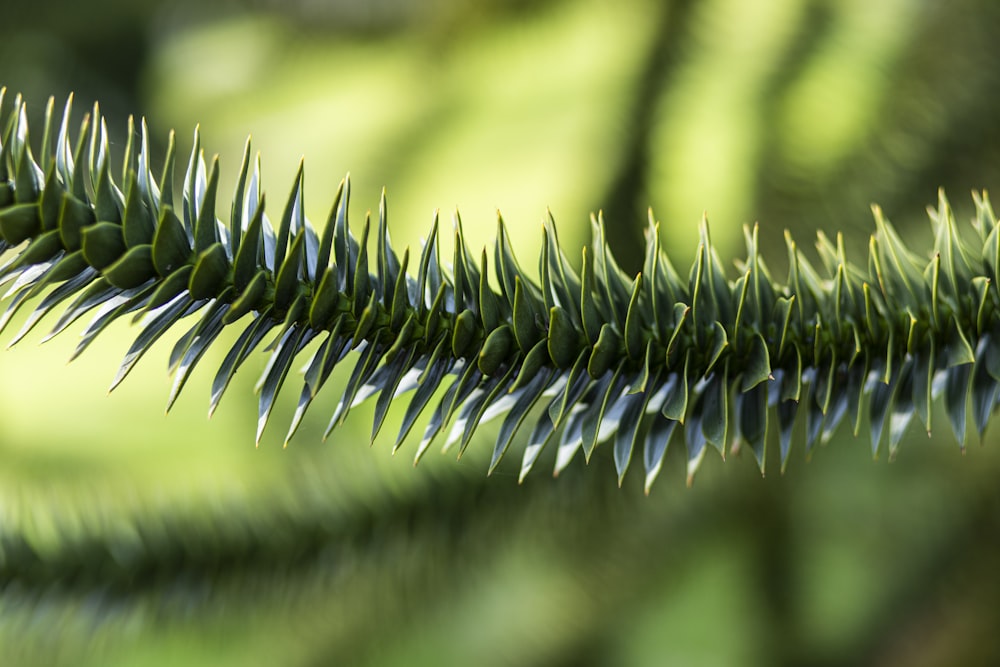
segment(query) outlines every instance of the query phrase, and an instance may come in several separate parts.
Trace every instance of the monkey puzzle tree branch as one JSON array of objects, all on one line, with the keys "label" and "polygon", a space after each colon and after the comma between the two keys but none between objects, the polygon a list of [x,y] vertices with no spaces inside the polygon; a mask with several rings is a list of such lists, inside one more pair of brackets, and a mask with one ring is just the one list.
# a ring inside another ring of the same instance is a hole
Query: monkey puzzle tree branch
[{"label": "monkey puzzle tree branch", "polygon": [[886,439],[891,457],[914,414],[931,432],[934,400],[942,394],[953,432],[964,445],[968,409],[981,435],[1000,396],[998,325],[1000,246],[997,219],[985,194],[974,196],[977,213],[970,232],[960,231],[943,192],[930,216],[936,240],[930,254],[909,250],[877,207],[867,260],[861,266],[847,260],[842,238],[817,237],[821,266],[813,267],[787,233],[789,274],[784,283],[772,278],[758,249],[757,228],[745,228],[747,255],[731,279],[712,246],[706,222],[690,270],[679,273],[659,245],[657,225],[650,214],[643,271],[632,278],[622,272],[608,248],[602,217],[592,218],[593,242],[584,250],[579,274],[563,252],[551,217],[545,223],[536,281],[520,267],[501,219],[492,253],[470,254],[456,213],[453,258],[441,260],[436,218],[419,255],[398,254],[390,242],[384,194],[374,223],[366,217],[357,237],[349,222],[350,182],[342,181],[323,232],[317,232],[304,214],[302,167],[275,225],[267,216],[259,165],[248,143],[225,221],[217,217],[219,160],[206,167],[197,129],[179,200],[173,191],[176,157],[172,132],[159,179],[153,176],[146,123],[129,128],[119,187],[111,171],[106,125],[96,106],[76,130],[70,126],[72,99],[58,124],[50,100],[36,160],[21,97],[5,110],[0,89],[0,246],[8,260],[0,271],[8,303],[2,326],[28,301],[37,305],[13,340],[18,341],[48,313],[61,309],[51,337],[88,312],[95,311],[74,354],[82,352],[114,319],[131,314],[141,327],[111,386],[117,386],[154,342],[187,317],[191,324],[170,352],[171,405],[201,357],[227,326],[240,331],[211,384],[211,413],[239,367],[263,343],[270,356],[259,385],[258,442],[293,362],[311,342],[320,340],[308,364],[286,443],[333,370],[353,349],[350,377],[326,433],[344,421],[353,405],[376,396],[372,439],[380,431],[392,400],[408,395],[396,449],[428,410],[416,459],[441,435],[462,454],[483,422],[503,416],[489,468],[493,471],[525,423],[532,423],[519,472],[522,480],[548,445],[554,448],[557,475],[580,450],[588,461],[599,444],[611,443],[619,483],[640,448],[648,493],[671,441],[684,439],[690,480],[711,444],[723,454],[748,444],[763,471],[768,433],[777,427],[781,467],[787,463],[797,417],[803,414],[806,449],[829,437],[846,418],[857,435],[867,412],[873,455]]}]

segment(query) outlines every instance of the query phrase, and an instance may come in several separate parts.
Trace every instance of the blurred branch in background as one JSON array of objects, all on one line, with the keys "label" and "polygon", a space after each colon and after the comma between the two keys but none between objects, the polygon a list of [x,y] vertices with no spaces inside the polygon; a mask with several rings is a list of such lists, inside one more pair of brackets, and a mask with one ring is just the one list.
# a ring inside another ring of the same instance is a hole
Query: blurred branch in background
[{"label": "blurred branch in background", "polygon": [[[251,369],[209,424],[200,397],[191,396],[162,421],[146,419],[163,395],[166,350],[137,370],[121,394],[96,398],[132,332],[121,325],[66,370],[69,341],[3,355],[0,377],[0,579],[0,643],[17,664],[535,664],[992,664],[996,659],[997,455],[993,446],[966,455],[920,435],[893,466],[871,463],[862,444],[837,438],[807,467],[798,451],[786,477],[761,480],[748,457],[709,466],[692,491],[682,490],[683,455],[672,450],[665,481],[645,500],[637,478],[619,492],[607,465],[574,465],[556,481],[536,477],[519,488],[510,469],[486,479],[475,442],[461,463],[430,458],[413,471],[408,456],[389,458],[389,442],[363,447],[370,416],[361,410],[331,444],[318,442],[326,420],[319,410],[286,452],[273,439],[252,450]],[[524,258],[536,255],[545,207],[552,207],[566,248],[582,245],[589,212],[604,208],[616,253],[633,273],[647,206],[653,205],[668,251],[687,262],[705,208],[722,256],[739,256],[741,223],[759,220],[767,256],[781,256],[782,230],[844,232],[849,256],[859,257],[872,229],[867,204],[877,200],[903,229],[944,186],[955,194],[1000,183],[1000,137],[992,113],[1000,99],[1000,65],[992,42],[1000,27],[1000,6],[986,0],[945,3],[781,0],[774,2],[524,1],[234,2],[49,2],[7,6],[0,34],[0,85],[24,92],[34,113],[74,89],[80,108],[99,98],[121,138],[127,114],[146,115],[154,129],[200,127],[222,157],[224,191],[231,189],[245,136],[266,155],[265,188],[282,197],[304,152],[312,220],[324,220],[336,182],[351,169],[358,203],[375,208],[380,188],[387,185],[394,241],[416,248],[434,210],[460,207],[475,251],[491,237],[499,206]]]}]

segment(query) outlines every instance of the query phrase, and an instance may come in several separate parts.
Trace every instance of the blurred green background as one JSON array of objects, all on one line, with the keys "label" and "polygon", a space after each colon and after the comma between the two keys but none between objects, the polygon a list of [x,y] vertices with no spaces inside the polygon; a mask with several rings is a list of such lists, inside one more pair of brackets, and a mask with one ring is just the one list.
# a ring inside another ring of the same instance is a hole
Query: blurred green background
[{"label": "blurred green background", "polygon": [[[257,405],[251,392],[265,355],[247,364],[211,422],[205,419],[209,383],[229,345],[216,343],[167,418],[160,413],[171,383],[164,373],[171,342],[162,342],[112,396],[104,391],[136,330],[120,321],[71,365],[72,334],[37,347],[37,334],[0,357],[0,650],[8,665],[863,665],[998,664],[1000,501],[997,443],[962,454],[945,428],[928,438],[914,427],[894,463],[872,462],[868,442],[844,432],[809,457],[797,447],[786,474],[761,477],[751,456],[706,461],[692,490],[684,488],[684,453],[676,446],[648,499],[634,470],[620,491],[606,451],[589,468],[578,460],[556,481],[539,471],[517,486],[518,451],[487,479],[488,427],[462,460],[430,454],[413,470],[411,441],[393,458],[386,440],[367,446],[371,409],[361,409],[324,444],[320,437],[346,378],[334,379],[289,449],[280,446],[298,391],[287,389],[259,449],[252,447]],[[548,206],[571,258],[587,240],[589,212],[604,209],[620,262],[637,271],[647,205],[655,209],[665,247],[681,268],[694,256],[698,220],[707,209],[714,239],[726,261],[742,254],[742,225],[759,220],[769,263],[783,277],[785,228],[807,247],[818,229],[845,234],[849,257],[862,262],[872,225],[868,205],[877,201],[918,250],[932,240],[923,210],[945,186],[960,218],[971,216],[970,189],[1000,185],[1000,55],[1000,4],[989,0],[803,0],[603,1],[447,0],[152,2],[46,0],[5,5],[0,35],[0,84],[25,94],[38,129],[46,98],[75,91],[78,115],[99,99],[119,151],[128,114],[147,117],[161,159],[169,128],[177,128],[182,155],[198,123],[208,152],[221,154],[224,192],[231,192],[246,135],[263,154],[264,188],[282,202],[305,155],[307,214],[317,223],[325,220],[337,182],[350,169],[356,221],[387,186],[395,245],[416,248],[438,208],[446,223],[458,206],[474,253],[493,238],[497,208],[510,226],[522,264],[532,267]]]}]

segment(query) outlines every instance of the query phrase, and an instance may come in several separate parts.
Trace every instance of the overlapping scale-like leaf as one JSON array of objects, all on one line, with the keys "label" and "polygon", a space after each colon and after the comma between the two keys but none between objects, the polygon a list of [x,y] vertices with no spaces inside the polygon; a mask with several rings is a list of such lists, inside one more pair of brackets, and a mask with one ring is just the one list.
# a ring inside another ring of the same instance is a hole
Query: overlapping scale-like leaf
[{"label": "overlapping scale-like leaf", "polygon": [[197,129],[178,201],[174,198],[175,140],[171,132],[159,181],[154,173],[147,124],[129,125],[119,188],[110,160],[108,129],[96,106],[74,132],[70,97],[58,123],[50,101],[41,138],[29,137],[25,105],[18,95],[7,108],[0,89],[0,278],[6,303],[0,329],[27,303],[39,301],[14,339],[15,343],[64,303],[49,338],[92,311],[75,355],[117,319],[131,313],[141,326],[113,381],[116,387],[158,338],[187,322],[170,355],[173,404],[193,369],[227,326],[240,331],[211,383],[210,412],[215,410],[236,371],[256,349],[270,354],[259,384],[258,443],[291,370],[307,346],[312,349],[286,445],[337,366],[348,362],[347,380],[326,431],[331,434],[361,400],[375,399],[372,439],[382,428],[394,399],[406,404],[394,451],[423,420],[417,461],[440,435],[461,456],[485,423],[502,416],[489,465],[491,473],[525,432],[519,477],[522,481],[548,450],[557,475],[581,453],[588,462],[600,446],[608,446],[620,484],[635,457],[641,457],[647,493],[658,475],[680,426],[689,481],[711,447],[725,456],[747,445],[762,471],[775,454],[784,470],[798,432],[806,448],[828,440],[845,419],[857,435],[867,414],[873,453],[894,455],[914,415],[931,432],[936,398],[942,396],[953,434],[964,445],[969,415],[981,436],[1000,397],[1000,347],[996,333],[1000,300],[1000,227],[986,194],[975,195],[974,235],[962,231],[943,192],[930,212],[935,248],[924,256],[909,249],[878,208],[866,263],[849,263],[842,238],[818,234],[816,267],[786,233],[789,273],[784,283],[773,278],[760,252],[757,226],[745,229],[747,255],[730,278],[712,244],[706,220],[689,271],[679,273],[660,247],[657,223],[650,212],[643,269],[635,277],[624,274],[607,245],[603,215],[592,219],[593,240],[578,270],[563,251],[551,215],[545,221],[537,278],[523,270],[501,218],[493,251],[471,256],[456,212],[452,262],[442,263],[436,216],[419,254],[393,249],[385,194],[376,219],[351,229],[349,178],[339,186],[321,234],[304,215],[304,168],[300,167],[274,227],[260,183],[260,160],[247,141],[226,222],[218,217],[220,159],[206,163]]}]

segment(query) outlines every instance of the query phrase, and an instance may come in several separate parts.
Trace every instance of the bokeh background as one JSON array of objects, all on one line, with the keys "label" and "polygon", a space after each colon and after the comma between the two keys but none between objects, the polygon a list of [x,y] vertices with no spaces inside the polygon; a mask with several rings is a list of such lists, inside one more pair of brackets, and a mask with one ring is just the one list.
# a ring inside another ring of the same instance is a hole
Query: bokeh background
[{"label": "bokeh background", "polygon": [[[205,420],[209,382],[228,347],[223,339],[210,351],[168,417],[161,414],[171,384],[164,372],[171,342],[162,341],[114,395],[104,391],[136,330],[120,321],[71,365],[72,333],[37,347],[38,334],[0,355],[0,651],[6,665],[835,665],[985,665],[1000,662],[1000,491],[996,428],[962,454],[946,428],[929,438],[914,425],[891,465],[846,431],[809,455],[798,446],[781,476],[773,447],[766,479],[749,456],[707,460],[692,489],[684,488],[684,452],[676,446],[648,499],[634,471],[619,490],[609,457],[599,449],[589,467],[578,460],[556,481],[539,469],[517,486],[518,451],[488,478],[489,427],[463,458],[430,455],[414,470],[412,441],[393,457],[389,441],[368,442],[370,411],[361,409],[324,444],[320,437],[346,378],[332,381],[289,449],[280,448],[297,392],[287,389],[258,450],[252,445],[257,411],[252,389],[265,355],[246,364],[213,420]],[[968,190],[1000,186],[1000,4],[989,0],[768,0],[618,0],[371,0],[232,0],[222,3],[46,0],[4,3],[0,28],[0,84],[25,95],[38,129],[46,98],[75,92],[78,116],[98,99],[120,151],[128,115],[146,116],[159,157],[172,127],[184,154],[199,123],[207,152],[221,154],[224,192],[231,192],[246,135],[263,154],[264,188],[280,203],[305,155],[307,213],[317,224],[325,219],[338,181],[351,170],[355,221],[388,189],[391,231],[398,246],[417,246],[438,208],[446,224],[457,205],[474,251],[492,240],[498,207],[510,226],[522,264],[532,267],[547,206],[572,257],[587,240],[589,212],[604,209],[614,250],[628,271],[638,270],[647,206],[654,208],[664,244],[678,266],[687,267],[695,251],[697,222],[706,209],[721,256],[740,257],[743,224],[759,220],[771,270],[784,276],[784,229],[808,247],[817,229],[845,235],[849,257],[862,262],[872,225],[868,206],[877,201],[918,251],[932,242],[924,211],[944,185],[961,219],[972,216]]]}]

